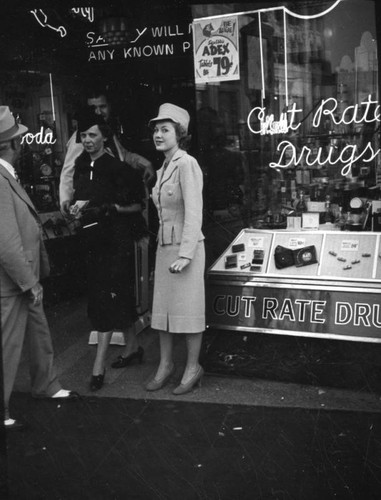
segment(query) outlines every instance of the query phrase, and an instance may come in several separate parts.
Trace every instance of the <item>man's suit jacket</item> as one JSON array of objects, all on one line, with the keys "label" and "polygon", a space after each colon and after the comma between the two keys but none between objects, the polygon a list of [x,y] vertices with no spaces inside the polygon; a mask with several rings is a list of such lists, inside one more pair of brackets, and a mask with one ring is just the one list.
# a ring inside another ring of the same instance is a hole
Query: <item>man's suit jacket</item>
[{"label": "man's suit jacket", "polygon": [[35,207],[25,191],[7,170],[0,163],[0,296],[5,297],[19,294],[28,290],[49,274],[49,261],[42,237],[41,225]]}]

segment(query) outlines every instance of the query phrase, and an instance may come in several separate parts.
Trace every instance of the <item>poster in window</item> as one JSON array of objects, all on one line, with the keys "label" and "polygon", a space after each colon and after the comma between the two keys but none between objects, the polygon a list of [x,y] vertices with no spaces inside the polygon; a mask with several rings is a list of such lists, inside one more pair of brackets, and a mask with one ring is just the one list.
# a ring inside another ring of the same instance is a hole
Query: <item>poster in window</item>
[{"label": "poster in window", "polygon": [[238,21],[238,17],[218,17],[194,22],[193,30],[194,46],[195,79],[197,83],[208,83],[235,80],[239,80],[240,76],[239,69]]}]

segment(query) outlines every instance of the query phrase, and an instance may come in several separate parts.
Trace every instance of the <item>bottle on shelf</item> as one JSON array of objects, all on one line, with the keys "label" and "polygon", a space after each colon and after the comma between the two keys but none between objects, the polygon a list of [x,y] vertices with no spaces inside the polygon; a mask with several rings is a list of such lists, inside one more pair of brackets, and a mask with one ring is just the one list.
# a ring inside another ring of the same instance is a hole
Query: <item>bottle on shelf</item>
[{"label": "bottle on shelf", "polygon": [[297,215],[301,216],[303,212],[304,213],[307,212],[307,204],[305,198],[305,194],[303,190],[300,190],[299,197],[299,198],[296,204],[295,209]]},{"label": "bottle on shelf", "polygon": [[281,181],[280,189],[281,201],[281,206],[283,207],[287,205],[287,186],[285,181]]},{"label": "bottle on shelf", "polygon": [[265,223],[269,226],[271,226],[274,220],[273,215],[273,213],[271,209],[268,209],[265,216]]},{"label": "bottle on shelf", "polygon": [[346,216],[343,211],[343,208],[340,204],[338,208],[338,213],[336,217],[335,222],[336,227],[340,230],[344,230],[346,222]]},{"label": "bottle on shelf", "polygon": [[325,201],[325,211],[324,211],[322,223],[333,223],[334,221],[334,216],[332,211],[331,204],[330,196],[328,195],[327,194]]}]

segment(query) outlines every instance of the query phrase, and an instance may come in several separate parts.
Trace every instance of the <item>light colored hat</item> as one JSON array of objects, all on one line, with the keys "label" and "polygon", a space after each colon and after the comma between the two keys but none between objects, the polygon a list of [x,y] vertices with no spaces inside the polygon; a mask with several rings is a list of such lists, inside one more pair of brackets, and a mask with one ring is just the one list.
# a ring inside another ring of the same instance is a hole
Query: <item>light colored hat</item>
[{"label": "light colored hat", "polygon": [[184,109],[180,107],[170,103],[165,103],[160,106],[158,116],[154,118],[149,121],[149,126],[151,126],[153,122],[167,120],[173,121],[173,122],[177,123],[184,128],[187,133],[190,119],[189,113]]},{"label": "light colored hat", "polygon": [[4,142],[10,140],[27,132],[28,128],[21,124],[18,124],[15,118],[11,112],[8,106],[0,106],[0,142]]}]

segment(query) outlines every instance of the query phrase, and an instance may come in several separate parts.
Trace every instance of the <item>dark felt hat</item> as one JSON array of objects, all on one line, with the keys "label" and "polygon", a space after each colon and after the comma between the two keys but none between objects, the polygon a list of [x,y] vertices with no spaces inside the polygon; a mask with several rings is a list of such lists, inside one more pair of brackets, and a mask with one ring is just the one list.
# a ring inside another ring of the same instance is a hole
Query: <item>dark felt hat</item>
[{"label": "dark felt hat", "polygon": [[87,107],[82,109],[76,114],[75,118],[77,122],[77,133],[76,142],[81,142],[80,137],[80,133],[83,132],[96,125],[106,125],[106,123],[103,116],[94,112],[90,107]]}]

